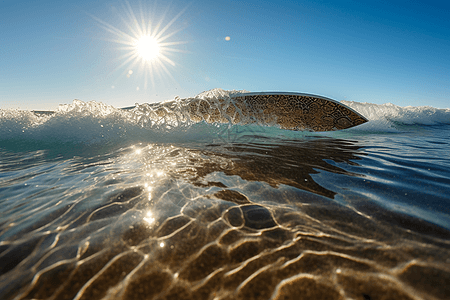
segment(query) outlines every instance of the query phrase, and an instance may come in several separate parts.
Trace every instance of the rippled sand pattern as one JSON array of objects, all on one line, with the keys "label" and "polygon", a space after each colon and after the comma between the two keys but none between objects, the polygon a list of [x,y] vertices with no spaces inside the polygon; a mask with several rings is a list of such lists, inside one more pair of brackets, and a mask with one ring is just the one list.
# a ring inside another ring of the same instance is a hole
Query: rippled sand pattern
[{"label": "rippled sand pattern", "polygon": [[[151,145],[121,156],[125,168],[121,169],[108,158],[91,161],[74,162],[61,177],[61,182],[75,180],[82,187],[65,191],[64,197],[47,204],[43,201],[30,212],[19,215],[13,223],[0,223],[0,233],[3,242],[0,246],[0,289],[3,299],[293,299],[447,299],[450,294],[450,236],[448,231],[420,220],[386,211],[366,203],[354,209],[332,202],[333,193],[317,186],[307,172],[301,175],[280,171],[265,172],[261,166],[267,166],[258,153],[262,146],[256,144],[251,156],[233,155],[233,148],[215,152],[175,147],[162,147]],[[339,150],[333,154],[335,161],[357,160],[358,147],[339,141],[327,141]],[[313,167],[346,173],[318,158]],[[293,149],[278,147],[265,149],[265,153],[292,153]],[[307,143],[299,146],[307,149],[326,149],[326,141],[319,141],[322,145]],[[44,198],[62,192],[57,189],[41,192]],[[283,167],[291,158],[281,159],[273,163]],[[20,211],[20,203],[10,207],[10,214]],[[137,172],[133,161],[142,167]],[[302,164],[313,163],[304,159]]]}]

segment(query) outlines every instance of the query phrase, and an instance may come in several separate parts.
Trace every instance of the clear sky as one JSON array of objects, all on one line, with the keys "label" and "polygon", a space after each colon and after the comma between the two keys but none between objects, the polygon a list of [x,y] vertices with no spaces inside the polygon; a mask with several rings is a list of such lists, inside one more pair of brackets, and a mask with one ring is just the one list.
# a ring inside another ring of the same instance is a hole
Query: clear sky
[{"label": "clear sky", "polygon": [[[316,94],[339,100],[378,103],[390,102],[402,106],[417,106],[428,105],[440,108],[450,108],[450,1],[417,1],[286,1],[282,0],[228,1],[215,0],[171,1],[108,0],[46,1],[0,0],[0,108],[41,109],[56,109],[58,104],[70,103],[75,99],[86,101],[95,100],[118,107],[130,106],[135,103],[152,102],[193,96],[203,91],[215,88],[255,91],[286,91]],[[155,59],[145,58],[136,46],[141,35],[154,36],[159,43],[160,49]]]}]

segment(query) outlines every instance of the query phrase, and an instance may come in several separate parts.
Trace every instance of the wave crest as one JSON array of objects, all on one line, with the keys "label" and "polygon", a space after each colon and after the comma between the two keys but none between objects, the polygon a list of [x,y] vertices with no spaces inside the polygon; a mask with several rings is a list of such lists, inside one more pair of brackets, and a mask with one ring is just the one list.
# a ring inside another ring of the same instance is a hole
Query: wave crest
[{"label": "wave crest", "polygon": [[363,115],[370,121],[374,121],[382,119],[388,120],[394,122],[410,125],[416,124],[425,125],[450,124],[450,109],[441,109],[428,106],[423,106],[415,107],[411,106],[403,107],[395,105],[391,103],[382,104],[364,103],[349,101],[340,101],[345,105],[349,106]]},{"label": "wave crest", "polygon": [[[210,140],[217,139],[217,134],[236,124],[248,129],[247,135],[254,134],[254,130],[249,129],[248,125],[262,126],[265,131],[276,131],[276,135],[286,131],[281,129],[276,122],[276,117],[264,114],[257,106],[239,102],[238,95],[248,91],[213,89],[185,99],[176,98],[165,102],[137,104],[134,108],[121,109],[96,101],[84,102],[76,99],[70,104],[60,105],[54,113],[49,114],[26,111],[0,109],[0,141],[16,140],[29,141],[50,141],[91,144],[96,143],[122,143],[127,140],[132,142],[147,141],[155,141],[180,140],[204,137]],[[373,131],[380,132],[398,131],[398,125],[429,125],[450,124],[450,109],[440,109],[427,106],[415,107],[402,107],[388,103],[380,105],[376,104],[342,101],[343,104],[358,112],[370,121],[351,130]],[[286,136],[294,134],[289,132]]]}]

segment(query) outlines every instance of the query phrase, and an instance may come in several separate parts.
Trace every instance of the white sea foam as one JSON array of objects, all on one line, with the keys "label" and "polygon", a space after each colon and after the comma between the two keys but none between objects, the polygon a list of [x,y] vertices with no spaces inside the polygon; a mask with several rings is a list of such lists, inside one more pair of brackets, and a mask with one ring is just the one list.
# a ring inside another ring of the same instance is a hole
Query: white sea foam
[{"label": "white sea foam", "polygon": [[[234,96],[245,91],[214,89],[187,99],[175,99],[158,104],[137,104],[135,108],[130,110],[124,110],[96,101],[84,102],[76,99],[70,104],[60,105],[53,115],[37,115],[29,111],[10,110],[0,109],[0,140],[16,139],[29,140],[45,140],[82,143],[86,144],[122,141],[167,141],[169,136],[171,140],[182,141],[187,141],[203,139],[212,140],[216,139],[218,134],[229,128],[230,124],[208,124],[204,122],[197,123],[191,120],[187,106],[182,104],[187,100],[200,99],[210,102],[212,108],[217,99],[230,99]],[[367,118],[369,122],[351,129],[353,131],[363,131],[390,132],[399,130],[399,125],[427,125],[450,124],[450,109],[440,109],[427,106],[415,107],[401,107],[390,103],[381,105],[377,104],[342,101],[341,103],[350,107]],[[277,136],[286,131],[268,126],[264,126],[265,130],[256,130],[244,125],[243,128],[250,128],[246,135],[254,133],[259,134],[266,133],[270,136]],[[297,134],[287,132],[285,135],[291,138]],[[161,117],[161,110],[168,112]]]},{"label": "white sea foam", "polygon": [[365,130],[371,130],[388,131],[397,130],[396,125],[400,124],[405,125],[429,125],[450,124],[450,109],[440,109],[428,106],[423,106],[415,107],[411,106],[403,107],[395,105],[391,103],[382,104],[364,103],[349,101],[341,101],[341,103],[355,110],[367,118],[369,122],[354,129]]}]

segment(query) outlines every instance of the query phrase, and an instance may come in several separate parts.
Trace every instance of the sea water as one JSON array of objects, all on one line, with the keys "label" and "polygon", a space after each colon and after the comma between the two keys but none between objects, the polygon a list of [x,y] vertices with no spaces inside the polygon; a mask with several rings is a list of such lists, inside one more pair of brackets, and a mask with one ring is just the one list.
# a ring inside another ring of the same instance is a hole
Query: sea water
[{"label": "sea water", "polygon": [[[400,107],[390,104],[379,105],[367,103],[342,102],[369,119],[368,123],[346,130],[331,132],[290,131],[259,122],[251,124],[222,124],[191,121],[187,112],[178,106],[175,118],[164,117],[146,104],[123,110],[96,102],[75,101],[69,105],[62,105],[52,114],[0,109],[0,294],[2,299],[216,299],[450,299],[450,110],[427,107]],[[216,90],[197,96],[207,100],[233,95],[233,91]]]}]

